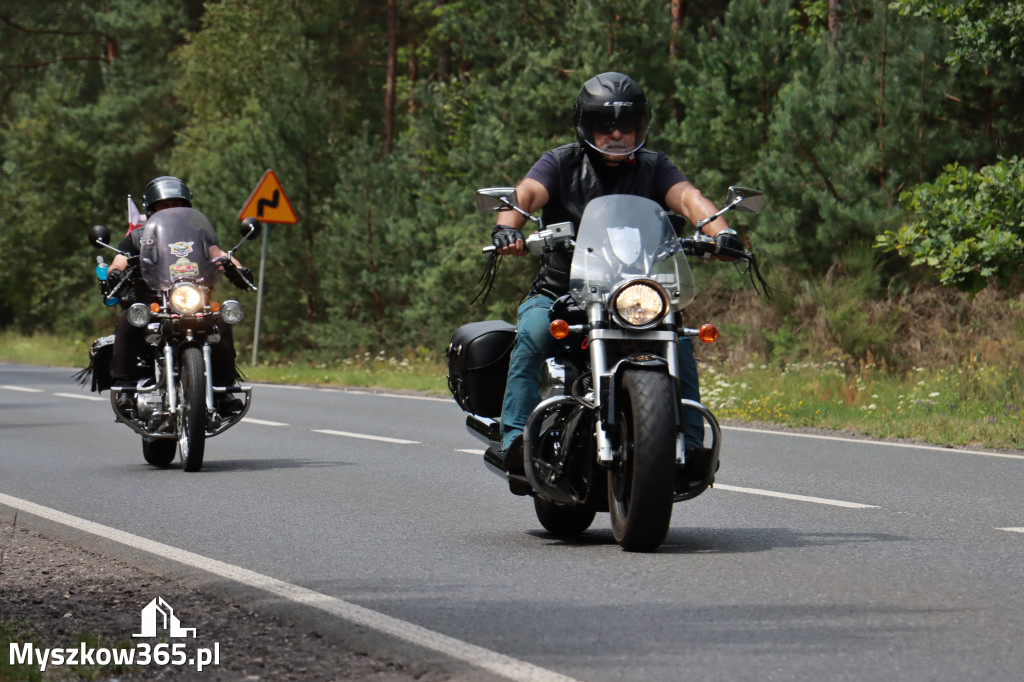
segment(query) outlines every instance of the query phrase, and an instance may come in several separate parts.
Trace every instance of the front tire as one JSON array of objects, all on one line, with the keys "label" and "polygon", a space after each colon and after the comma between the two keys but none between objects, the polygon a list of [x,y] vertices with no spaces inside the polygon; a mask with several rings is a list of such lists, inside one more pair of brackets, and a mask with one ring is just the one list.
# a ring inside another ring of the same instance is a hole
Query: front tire
[{"label": "front tire", "polygon": [[194,347],[189,347],[182,352],[180,366],[179,387],[179,436],[178,445],[180,449],[183,469],[187,472],[195,472],[201,470],[205,448],[206,414],[205,387],[205,365],[201,349]]},{"label": "front tire", "polygon": [[592,508],[572,508],[560,505],[535,497],[534,501],[537,518],[545,529],[552,534],[559,537],[571,537],[581,534],[589,528],[597,512]]},{"label": "front tire", "polygon": [[675,393],[671,377],[665,373],[634,368],[624,370],[621,390],[617,397],[617,418],[619,422],[619,435],[615,461],[608,473],[609,507],[614,538],[626,551],[653,551],[664,541],[671,520],[675,475],[676,424],[674,399]]},{"label": "front tire", "polygon": [[142,444],[143,455],[146,462],[154,466],[165,468],[169,466],[173,461],[176,455],[177,441],[170,439],[152,439],[143,437]]}]

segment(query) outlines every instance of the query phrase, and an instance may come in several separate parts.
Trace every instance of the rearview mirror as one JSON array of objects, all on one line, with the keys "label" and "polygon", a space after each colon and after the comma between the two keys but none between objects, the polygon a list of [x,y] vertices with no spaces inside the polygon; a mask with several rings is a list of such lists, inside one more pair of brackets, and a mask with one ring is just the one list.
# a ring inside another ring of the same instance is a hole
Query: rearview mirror
[{"label": "rearview mirror", "polygon": [[251,240],[256,238],[260,235],[262,228],[261,224],[255,217],[248,217],[241,222],[239,231],[242,238]]},{"label": "rearview mirror", "polygon": [[482,213],[497,212],[503,210],[507,210],[517,205],[517,198],[515,188],[506,187],[502,188],[487,188],[477,190],[476,196],[477,210]]},{"label": "rearview mirror", "polygon": [[94,225],[89,232],[89,240],[92,245],[97,248],[101,248],[109,244],[110,238],[110,234],[109,229],[102,225]]},{"label": "rearview mirror", "polygon": [[726,199],[726,205],[740,212],[759,213],[764,203],[764,193],[758,190],[748,188],[736,187],[729,187]]}]

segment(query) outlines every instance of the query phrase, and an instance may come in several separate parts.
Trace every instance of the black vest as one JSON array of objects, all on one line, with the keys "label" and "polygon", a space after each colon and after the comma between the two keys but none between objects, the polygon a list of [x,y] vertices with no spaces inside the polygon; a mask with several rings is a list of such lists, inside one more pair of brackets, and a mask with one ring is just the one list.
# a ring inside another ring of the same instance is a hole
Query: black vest
[{"label": "black vest", "polygon": [[[664,196],[654,197],[657,153],[642,149],[636,152],[632,161],[615,168],[605,168],[598,172],[585,148],[576,142],[552,150],[558,162],[559,174],[559,197],[543,208],[543,217],[545,226],[567,221],[572,223],[578,232],[584,208],[592,199],[611,194],[625,194],[636,195],[651,199],[664,207]],[[569,292],[569,273],[573,254],[571,250],[561,249],[542,256],[540,267],[529,295],[543,294],[556,298]]]}]

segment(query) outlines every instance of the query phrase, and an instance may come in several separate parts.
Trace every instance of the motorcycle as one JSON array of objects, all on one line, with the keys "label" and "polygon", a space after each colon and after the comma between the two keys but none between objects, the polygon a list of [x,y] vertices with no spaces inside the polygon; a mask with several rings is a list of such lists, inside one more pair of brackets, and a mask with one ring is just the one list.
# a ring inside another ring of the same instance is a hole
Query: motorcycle
[{"label": "motorcycle", "polygon": [[[693,238],[678,238],[672,222],[684,220],[643,197],[613,194],[590,201],[584,210],[576,237],[571,223],[544,226],[543,221],[519,208],[514,188],[486,188],[476,193],[479,212],[515,210],[538,226],[525,242],[532,256],[560,248],[573,248],[569,294],[558,299],[550,309],[550,332],[560,346],[557,355],[547,361],[540,381],[541,400],[528,417],[523,436],[523,473],[506,462],[501,448],[500,415],[515,327],[499,319],[470,323],[457,329],[448,348],[449,389],[467,415],[467,430],[487,445],[483,459],[488,468],[506,480],[512,493],[533,498],[537,518],[548,531],[558,536],[574,536],[588,529],[598,512],[609,512],[614,539],[626,551],[653,551],[664,542],[674,503],[694,498],[713,485],[720,460],[721,429],[713,413],[701,403],[678,396],[677,346],[682,335],[713,343],[719,334],[712,324],[691,328],[680,325],[680,311],[696,297],[688,256],[733,260],[764,285],[753,253],[719,246],[700,229],[728,211],[759,213],[765,197],[760,191],[730,186],[724,209],[697,224]],[[686,450],[682,429],[684,411],[695,411],[710,428],[711,447]]]},{"label": "motorcycle", "polygon": [[[93,391],[110,390],[110,400],[116,422],[122,422],[141,436],[144,461],[162,468],[170,465],[179,451],[184,472],[200,471],[203,463],[206,439],[221,434],[243,418],[251,405],[251,386],[213,386],[211,345],[218,343],[224,329],[241,321],[244,309],[236,300],[214,301],[210,292],[222,274],[243,290],[256,290],[247,269],[236,267],[230,257],[241,244],[258,236],[262,228],[257,219],[247,218],[240,226],[241,241],[224,257],[211,261],[207,245],[214,241],[214,230],[206,217],[195,209],[182,207],[159,210],[143,224],[139,255],[131,255],[110,245],[110,231],[100,224],[90,229],[89,240],[97,248],[107,248],[129,258],[119,282],[107,282],[107,267],[98,256],[97,276],[106,305],[116,304],[120,298],[130,298],[136,283],[143,282],[155,295],[154,303],[133,302],[127,309],[127,322],[145,331],[145,349],[137,367],[140,378],[135,386],[111,386],[109,371],[114,336],[98,339],[90,350],[90,366],[77,376],[84,385],[91,374]],[[215,407],[216,397],[241,398],[241,408],[222,415]]]}]

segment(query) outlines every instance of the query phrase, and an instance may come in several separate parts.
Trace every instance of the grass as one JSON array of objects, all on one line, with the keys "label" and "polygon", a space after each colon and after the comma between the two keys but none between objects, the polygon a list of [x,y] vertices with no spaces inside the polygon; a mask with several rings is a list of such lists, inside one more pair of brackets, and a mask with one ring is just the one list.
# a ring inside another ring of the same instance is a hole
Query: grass
[{"label": "grass", "polygon": [[[1024,450],[1024,379],[1012,359],[986,363],[971,354],[957,366],[941,369],[917,368],[902,375],[870,364],[848,364],[837,362],[787,364],[783,366],[752,362],[740,367],[716,360],[700,363],[702,399],[720,419],[795,427],[811,427],[849,431],[880,438],[915,439],[938,445],[971,446]],[[324,386],[374,387],[389,390],[414,390],[447,396],[446,368],[440,357],[401,360],[384,355],[366,353],[329,364],[280,363],[241,368],[249,381]],[[84,367],[90,341],[46,336],[23,337],[6,332],[0,334],[0,361],[57,366]]]}]

